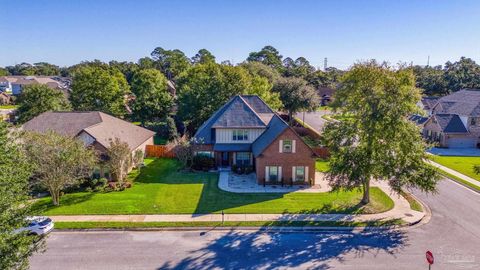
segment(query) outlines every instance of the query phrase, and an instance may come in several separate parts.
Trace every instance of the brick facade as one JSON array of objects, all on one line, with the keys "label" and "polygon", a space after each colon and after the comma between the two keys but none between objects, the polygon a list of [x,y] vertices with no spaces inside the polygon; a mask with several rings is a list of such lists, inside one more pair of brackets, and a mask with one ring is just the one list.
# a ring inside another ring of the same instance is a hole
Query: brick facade
[{"label": "brick facade", "polygon": [[[265,170],[266,166],[277,166],[282,167],[282,173],[283,183],[288,185],[292,183],[292,170],[294,166],[303,166],[308,167],[308,178],[306,182],[313,185],[315,176],[315,161],[314,154],[310,148],[306,145],[300,137],[289,128],[287,128],[283,133],[276,138],[263,152],[262,154],[255,159],[255,166],[258,184],[264,184],[265,176]],[[284,140],[295,140],[295,153],[280,153],[280,141]],[[299,183],[294,182],[293,184],[305,184],[305,182]]]}]

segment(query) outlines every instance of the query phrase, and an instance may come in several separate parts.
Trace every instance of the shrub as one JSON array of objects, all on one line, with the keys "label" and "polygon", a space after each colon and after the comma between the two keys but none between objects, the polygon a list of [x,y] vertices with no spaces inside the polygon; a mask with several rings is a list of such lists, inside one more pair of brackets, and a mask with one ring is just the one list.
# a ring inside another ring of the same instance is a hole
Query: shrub
[{"label": "shrub", "polygon": [[91,187],[88,187],[84,190],[87,192],[92,192],[93,191]]},{"label": "shrub", "polygon": [[166,123],[167,133],[168,140],[170,140],[174,139],[178,137],[178,133],[177,128],[175,122],[173,118],[169,116],[166,117]]},{"label": "shrub", "polygon": [[193,168],[197,170],[208,170],[212,168],[213,168],[215,163],[213,158],[205,156],[195,156],[193,159]]},{"label": "shrub", "polygon": [[98,182],[98,186],[103,187],[105,187],[107,185],[108,181],[105,177],[103,177],[99,179]]}]

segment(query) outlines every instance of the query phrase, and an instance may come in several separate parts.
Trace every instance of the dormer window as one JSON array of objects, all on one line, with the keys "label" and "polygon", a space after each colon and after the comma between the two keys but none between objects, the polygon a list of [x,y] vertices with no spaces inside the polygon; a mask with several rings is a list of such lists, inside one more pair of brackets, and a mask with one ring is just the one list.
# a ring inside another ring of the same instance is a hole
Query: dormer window
[{"label": "dormer window", "polygon": [[248,130],[233,130],[232,135],[233,133],[233,141],[248,141]]}]

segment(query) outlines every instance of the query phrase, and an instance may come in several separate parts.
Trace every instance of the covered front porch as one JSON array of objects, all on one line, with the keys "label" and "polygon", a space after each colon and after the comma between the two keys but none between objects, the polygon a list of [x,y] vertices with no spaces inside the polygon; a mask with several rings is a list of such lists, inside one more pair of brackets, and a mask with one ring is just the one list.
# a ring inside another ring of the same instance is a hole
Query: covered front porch
[{"label": "covered front porch", "polygon": [[216,167],[221,168],[230,167],[254,166],[254,159],[253,154],[251,150],[250,144],[216,144],[214,147],[214,155],[215,163]]}]

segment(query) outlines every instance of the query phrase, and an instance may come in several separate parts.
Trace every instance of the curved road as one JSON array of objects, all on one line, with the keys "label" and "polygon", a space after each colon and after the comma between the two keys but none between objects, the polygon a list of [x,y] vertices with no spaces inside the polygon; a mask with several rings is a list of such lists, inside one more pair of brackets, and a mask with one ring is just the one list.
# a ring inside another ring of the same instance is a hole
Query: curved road
[{"label": "curved road", "polygon": [[425,250],[431,250],[436,258],[432,269],[480,269],[480,195],[448,180],[439,183],[437,195],[416,194],[431,207],[433,213],[430,223],[404,231],[321,233],[272,233],[231,231],[227,232],[214,231],[202,232],[53,232],[48,239],[48,252],[34,256],[31,260],[32,269],[222,269],[282,269],[286,268],[309,269],[428,269],[425,259]]}]

